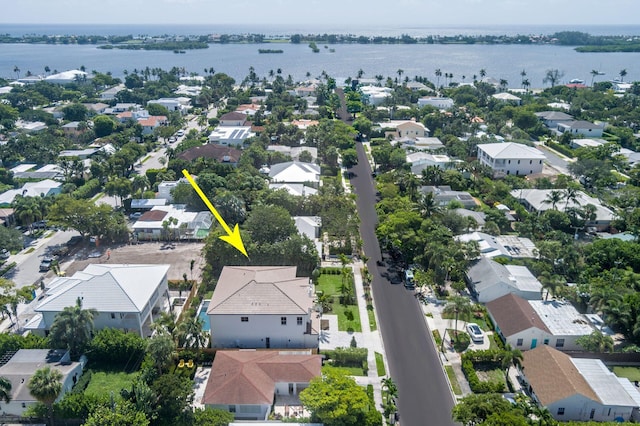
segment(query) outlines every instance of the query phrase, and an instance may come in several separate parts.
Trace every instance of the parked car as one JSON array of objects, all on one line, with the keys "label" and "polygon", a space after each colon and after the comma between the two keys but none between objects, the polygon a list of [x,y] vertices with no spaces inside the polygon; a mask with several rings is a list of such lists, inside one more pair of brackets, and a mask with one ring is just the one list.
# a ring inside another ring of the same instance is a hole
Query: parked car
[{"label": "parked car", "polygon": [[405,281],[404,286],[409,289],[414,289],[415,287],[414,274],[412,269],[407,269],[405,272]]},{"label": "parked car", "polygon": [[53,262],[53,258],[49,257],[45,257],[41,262],[39,267],[39,271],[42,272],[46,272],[50,270],[52,262]]},{"label": "parked car", "polygon": [[169,143],[173,143],[177,141],[177,138],[175,136],[171,136],[168,141]]},{"label": "parked car", "polygon": [[180,137],[184,136],[185,132],[183,129],[181,129],[176,132],[176,136]]},{"label": "parked car", "polygon": [[129,215],[130,220],[136,221],[137,220],[141,217],[142,213],[140,212],[135,212]]},{"label": "parked car", "polygon": [[3,248],[4,249],[0,250],[0,259],[6,260],[7,259],[10,257],[10,253],[8,250]]},{"label": "parked car", "polygon": [[474,343],[483,343],[484,341],[484,334],[480,328],[476,323],[468,323],[466,328],[469,335],[470,335],[471,339]]}]

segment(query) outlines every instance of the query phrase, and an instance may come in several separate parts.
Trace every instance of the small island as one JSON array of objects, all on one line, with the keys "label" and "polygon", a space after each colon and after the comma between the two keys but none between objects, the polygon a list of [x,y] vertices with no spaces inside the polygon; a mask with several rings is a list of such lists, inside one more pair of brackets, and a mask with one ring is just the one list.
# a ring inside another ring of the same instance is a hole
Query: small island
[{"label": "small island", "polygon": [[172,51],[175,53],[185,53],[186,50],[195,49],[205,49],[209,47],[208,43],[199,41],[187,40],[183,41],[162,41],[140,42],[129,42],[113,44],[109,44],[98,46],[101,49],[112,49],[143,50],[167,50]]},{"label": "small island", "polygon": [[260,49],[257,51],[261,54],[279,54],[285,52],[281,49]]}]

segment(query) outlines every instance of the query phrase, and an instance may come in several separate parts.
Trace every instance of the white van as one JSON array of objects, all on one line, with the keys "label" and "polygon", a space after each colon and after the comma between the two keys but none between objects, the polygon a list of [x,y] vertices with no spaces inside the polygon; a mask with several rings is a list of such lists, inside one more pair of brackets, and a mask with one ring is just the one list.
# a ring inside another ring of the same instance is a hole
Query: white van
[{"label": "white van", "polygon": [[415,288],[414,276],[413,271],[412,269],[409,269],[405,270],[405,280],[404,285],[406,288],[411,289]]}]

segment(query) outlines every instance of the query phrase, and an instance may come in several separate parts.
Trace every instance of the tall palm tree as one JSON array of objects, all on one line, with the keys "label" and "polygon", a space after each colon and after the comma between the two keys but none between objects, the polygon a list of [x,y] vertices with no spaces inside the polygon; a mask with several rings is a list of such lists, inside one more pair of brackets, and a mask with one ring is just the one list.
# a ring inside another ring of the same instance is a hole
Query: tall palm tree
[{"label": "tall palm tree", "polygon": [[183,321],[174,329],[174,335],[176,339],[178,347],[190,349],[192,348],[197,350],[205,346],[206,338],[202,331],[203,320],[197,316]]},{"label": "tall palm tree", "polygon": [[387,399],[387,400],[392,399],[393,399],[398,396],[398,390],[397,386],[393,380],[389,377],[386,377],[381,380],[382,390],[386,393]]},{"label": "tall palm tree", "polygon": [[62,390],[62,381],[63,375],[59,370],[53,369],[47,366],[35,372],[29,381],[28,386],[31,395],[39,401],[47,406],[47,412],[48,422],[50,426],[53,426],[53,404],[58,397]]},{"label": "tall palm tree", "polygon": [[479,74],[481,80],[482,79],[486,76],[486,70],[483,68],[479,70]]},{"label": "tall palm tree", "polygon": [[522,352],[518,349],[514,349],[508,344],[507,344],[504,351],[502,355],[502,359],[501,361],[502,367],[505,371],[505,380],[508,380],[508,375],[510,368],[514,365],[518,365],[523,358]]},{"label": "tall palm tree", "polygon": [[559,190],[553,190],[548,193],[546,198],[541,202],[544,204],[550,204],[553,210],[556,210],[556,205],[562,200],[563,196],[562,192]]},{"label": "tall palm tree", "polygon": [[578,189],[574,187],[570,186],[563,191],[563,196],[565,199],[565,212],[567,208],[570,201],[574,204],[579,204],[578,202],[579,196],[580,194]]},{"label": "tall palm tree", "polygon": [[560,275],[553,274],[547,271],[543,271],[538,278],[543,288],[547,290],[546,297],[545,295],[545,300],[547,300],[550,293],[556,294],[558,288],[560,288],[564,283]]},{"label": "tall palm tree", "polygon": [[462,314],[468,314],[471,312],[472,306],[470,301],[467,297],[456,295],[449,297],[447,303],[443,309],[443,312],[447,314],[454,314],[455,318],[455,336],[457,341],[458,331],[457,327],[459,315]]},{"label": "tall palm tree", "polygon": [[93,319],[97,313],[95,309],[83,309],[82,304],[82,298],[77,298],[75,306],[69,307],[65,307],[55,318],[50,331],[50,338],[53,346],[69,349],[71,357],[75,359],[80,356],[82,352],[91,340],[94,326]]},{"label": "tall palm tree", "polygon": [[439,80],[442,75],[442,71],[439,68],[435,70],[435,74],[437,78],[436,88],[440,87],[439,86]]},{"label": "tall palm tree", "polygon": [[11,393],[12,385],[10,380],[4,377],[0,377],[0,400],[4,400],[8,404],[11,400]]}]

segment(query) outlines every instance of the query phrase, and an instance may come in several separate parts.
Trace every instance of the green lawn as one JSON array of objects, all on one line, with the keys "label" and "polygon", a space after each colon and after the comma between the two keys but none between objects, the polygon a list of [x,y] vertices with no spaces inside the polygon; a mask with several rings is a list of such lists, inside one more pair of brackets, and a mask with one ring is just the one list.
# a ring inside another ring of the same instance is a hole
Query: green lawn
[{"label": "green lawn", "polygon": [[452,366],[446,364],[445,368],[448,378],[452,388],[455,395],[461,395],[462,393],[460,386]]},{"label": "green lawn", "polygon": [[479,379],[484,382],[500,382],[504,384],[505,389],[507,389],[507,385],[505,379],[505,374],[503,369],[499,365],[493,364],[473,364]]},{"label": "green lawn", "polygon": [[[477,318],[472,315],[474,314],[460,314],[458,317],[458,321],[468,322],[472,322],[477,324],[482,330],[487,331],[491,330],[491,327],[486,323],[485,318]],[[453,326],[455,322],[455,314],[448,314],[442,313],[442,319],[451,319]]]},{"label": "green lawn", "polygon": [[343,305],[339,303],[340,288],[342,281],[341,275],[337,275],[321,274],[318,280],[318,284],[316,287],[316,291],[320,291],[325,294],[334,296],[334,300],[331,304],[331,310],[327,313],[338,315],[338,326],[340,331],[352,331],[361,332],[361,325],[358,307],[357,305]]},{"label": "green lawn", "polygon": [[615,375],[619,377],[626,378],[631,381],[640,381],[640,367],[618,366],[614,366],[612,369]]},{"label": "green lawn", "polygon": [[332,370],[337,371],[341,371],[350,376],[365,376],[363,369],[359,367],[347,367],[339,366],[341,367],[326,365],[322,367],[323,372],[324,371]]},{"label": "green lawn", "polygon": [[92,394],[97,396],[108,395],[112,392],[118,397],[120,394],[120,390],[126,388],[130,388],[133,381],[137,374],[137,373],[114,372],[100,371],[93,371],[90,382],[85,391],[85,394],[90,395]]},{"label": "green lawn", "polygon": [[367,306],[367,311],[369,322],[371,332],[372,331],[376,331],[377,329],[377,325],[373,308],[373,305],[369,304]]},{"label": "green lawn", "polygon": [[383,377],[386,376],[386,371],[382,354],[381,353],[375,352],[375,357],[377,373],[379,377]]}]

